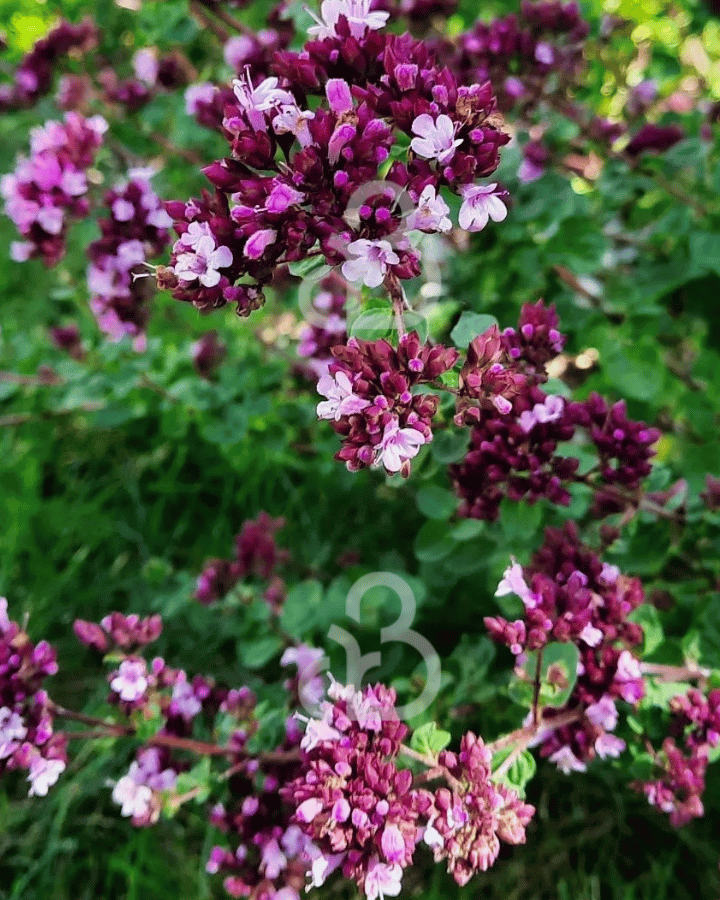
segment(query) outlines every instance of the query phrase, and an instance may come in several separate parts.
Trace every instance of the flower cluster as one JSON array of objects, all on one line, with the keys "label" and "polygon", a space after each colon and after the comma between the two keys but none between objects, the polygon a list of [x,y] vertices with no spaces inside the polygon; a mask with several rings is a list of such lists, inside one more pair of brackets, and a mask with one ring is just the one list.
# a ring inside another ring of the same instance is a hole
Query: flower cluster
[{"label": "flower cluster", "polygon": [[309,323],[301,335],[297,351],[299,355],[307,360],[308,377],[316,380],[329,372],[329,365],[333,362],[332,348],[346,343],[348,337],[346,327],[345,309],[347,297],[347,283],[333,272],[319,283],[320,291],[312,298],[312,308],[305,313]]},{"label": "flower cluster", "polygon": [[[503,191],[495,184],[478,184],[497,168],[500,147],[510,139],[490,122],[495,103],[489,83],[461,86],[448,69],[438,67],[424,43],[382,32],[388,13],[371,10],[369,2],[343,1],[324,5],[317,25],[310,28],[311,38],[301,52],[273,51],[266,78],[247,70],[233,82],[234,101],[225,105],[223,130],[232,154],[203,170],[218,192],[188,201],[168,204],[178,235],[169,268],[158,274],[160,285],[172,289],[174,296],[206,310],[234,302],[243,316],[263,303],[263,289],[279,267],[321,253],[330,266],[342,264],[344,277],[375,288],[385,280],[417,276],[419,255],[407,238],[407,229],[447,232],[449,207],[440,194],[445,187],[463,198],[459,224],[472,232],[506,216]],[[384,173],[392,150],[404,148]]]},{"label": "flower cluster", "polygon": [[103,618],[99,624],[79,619],[74,622],[73,629],[76,636],[83,644],[102,653],[106,653],[110,647],[125,651],[143,647],[158,639],[162,631],[162,618],[157,614],[142,618],[134,614],[125,615],[119,612],[112,612]]},{"label": "flower cluster", "polygon": [[460,36],[450,55],[450,65],[464,80],[491,81],[498,94],[498,101],[502,110],[536,105],[546,91],[553,88],[558,78],[567,83],[573,83],[584,68],[583,45],[590,28],[582,18],[578,2],[540,1],[522,0],[519,13],[505,16],[487,23],[479,22]]},{"label": "flower cluster", "polygon": [[5,200],[5,212],[13,221],[24,240],[11,244],[11,257],[17,261],[24,261],[32,257],[41,256],[47,266],[52,266],[61,259],[65,251],[65,234],[69,217],[80,218],[88,214],[89,205],[85,197],[88,187],[85,171],[92,163],[108,125],[100,115],[87,119],[78,114],[70,112],[65,115],[63,122],[51,121],[31,131],[30,158],[20,158],[14,172],[4,176],[0,182],[0,190]]},{"label": "flower cluster", "polygon": [[8,617],[7,599],[0,597],[0,775],[9,770],[25,769],[30,783],[29,796],[44,796],[66,768],[66,739],[53,731],[54,707],[42,686],[46,677],[55,674],[58,669],[55,652],[45,640],[34,646],[25,631]]},{"label": "flower cluster", "polygon": [[308,849],[311,886],[322,886],[333,871],[340,869],[345,878],[353,879],[368,900],[399,894],[404,870],[412,863],[416,847],[422,840],[432,848],[436,861],[444,861],[459,884],[464,885],[474,873],[486,870],[497,859],[501,840],[511,843],[524,842],[525,826],[535,811],[510,790],[491,781],[491,755],[481,740],[471,733],[464,736],[459,753],[440,752],[436,768],[449,785],[433,792],[413,786],[413,773],[396,765],[408,729],[397,717],[394,692],[380,685],[359,690],[333,682],[328,691],[329,700],[322,704],[322,717],[308,720],[302,742],[304,772],[281,792],[296,810],[293,820],[313,843]]},{"label": "flower cluster", "polygon": [[710,690],[707,695],[692,687],[686,694],[672,699],[670,705],[672,716],[670,735],[664,740],[661,752],[655,755],[655,763],[661,770],[659,777],[643,782],[636,782],[633,786],[644,794],[652,805],[669,815],[672,826],[679,827],[704,814],[702,797],[705,787],[705,778],[710,752],[720,746],[720,689]]},{"label": "flower cluster", "polygon": [[535,650],[540,651],[550,642],[570,642],[577,646],[579,653],[577,680],[566,706],[556,710],[545,709],[547,720],[570,711],[577,712],[578,720],[538,736],[542,754],[551,758],[563,771],[582,770],[594,756],[617,756],[624,748],[624,742],[612,735],[618,718],[615,704],[618,699],[634,704],[644,696],[644,684],[638,659],[630,649],[642,642],[643,632],[640,626],[628,620],[628,616],[644,599],[640,580],[622,575],[615,567],[602,562],[595,553],[581,543],[575,524],[569,522],[561,529],[547,528],[544,544],[525,570],[514,561],[506,571],[495,595],[515,594],[523,601],[524,617],[511,622],[501,617],[485,617],[485,623],[492,638],[507,645],[516,656]]},{"label": "flower cluster", "polygon": [[110,211],[110,217],[98,220],[102,236],[88,247],[89,268],[87,274],[88,286],[91,293],[90,305],[100,328],[112,342],[118,341],[127,335],[132,336],[135,350],[145,350],[146,340],[145,331],[149,317],[148,301],[151,291],[150,279],[137,277],[146,274],[146,260],[159,256],[170,240],[168,229],[173,223],[150,184],[147,170],[132,170],[128,182],[106,193],[105,201]]},{"label": "flower cluster", "polygon": [[12,85],[0,85],[0,112],[31,106],[41,97],[51,91],[55,67],[60,59],[65,56],[72,50],[87,51],[97,42],[97,32],[91,20],[85,20],[77,25],[62,21],[43,38],[37,41],[29,52],[24,56],[15,72]]},{"label": "flower cluster", "polygon": [[429,823],[423,839],[432,849],[436,861],[447,861],[447,869],[460,886],[464,886],[477,871],[485,871],[493,865],[500,851],[501,841],[511,844],[525,843],[525,829],[535,812],[534,807],[521,801],[517,794],[505,785],[493,783],[491,777],[492,754],[481,739],[469,731],[462,739],[458,754],[445,750],[440,753],[438,763],[446,769],[453,779],[449,788],[441,788],[435,792]]},{"label": "flower cluster", "polygon": [[352,471],[368,466],[383,466],[388,473],[409,474],[410,460],[416,456],[421,446],[432,440],[431,422],[439,403],[438,396],[413,392],[417,386],[430,383],[452,367],[459,357],[456,350],[421,343],[416,332],[401,336],[397,350],[384,340],[368,341],[352,338],[343,346],[335,347],[332,352],[336,360],[318,383],[318,392],[327,398],[318,405],[317,411],[319,418],[329,420],[334,430],[343,437],[343,446],[336,456]]},{"label": "flower cluster", "polygon": [[559,332],[556,312],[540,303],[524,305],[517,330],[509,327],[500,336],[494,327],[472,341],[461,375],[457,423],[472,424],[469,450],[463,461],[449,468],[457,494],[463,499],[460,515],[495,521],[503,498],[532,503],[543,497],[558,505],[567,505],[572,497],[568,489],[573,482],[588,480],[577,474],[579,459],[559,454],[559,446],[583,431],[597,452],[598,462],[591,481],[595,494],[593,513],[600,518],[623,509],[650,471],[653,446],[660,436],[659,430],[628,418],[624,400],[611,405],[594,392],[583,402],[573,402],[544,392],[539,385],[547,380],[545,365],[563,349],[565,339]]},{"label": "flower cluster", "polygon": [[246,520],[235,540],[233,559],[216,559],[209,562],[197,580],[195,597],[202,603],[208,604],[223,598],[244,578],[253,577],[262,580],[272,579],[265,593],[265,597],[273,608],[278,608],[284,597],[284,586],[276,571],[289,560],[289,553],[276,545],[275,534],[286,524],[283,518],[273,518],[263,511],[255,520]]}]

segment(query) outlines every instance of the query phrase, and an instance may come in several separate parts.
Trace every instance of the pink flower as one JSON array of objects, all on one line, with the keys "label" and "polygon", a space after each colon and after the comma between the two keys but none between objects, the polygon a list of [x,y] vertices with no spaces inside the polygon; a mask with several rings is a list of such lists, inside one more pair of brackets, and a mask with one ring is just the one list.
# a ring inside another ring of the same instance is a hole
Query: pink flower
[{"label": "pink flower", "polygon": [[382,900],[386,896],[396,896],[400,893],[403,870],[398,864],[389,865],[378,861],[376,856],[370,862],[363,886],[367,900]]},{"label": "pink flower", "polygon": [[213,287],[218,284],[221,278],[218,269],[230,266],[234,260],[229,247],[221,246],[216,248],[214,238],[209,235],[200,239],[197,243],[194,252],[179,254],[175,264],[175,274],[180,281],[191,282],[197,280],[205,287]]},{"label": "pink flower", "polygon": [[253,41],[245,34],[230,38],[224,45],[223,52],[224,59],[227,64],[236,71],[240,71],[243,64],[253,51],[255,46]]},{"label": "pink flower", "polygon": [[260,258],[268,247],[274,243],[278,233],[272,229],[260,229],[252,234],[246,242],[243,252],[246,257],[256,260]]},{"label": "pink flower", "polygon": [[185,110],[187,115],[194,116],[199,113],[201,105],[207,105],[212,103],[216,90],[215,84],[207,83],[192,85],[187,88],[184,95],[185,101]]},{"label": "pink flower", "polygon": [[327,81],[325,89],[328,102],[332,111],[335,115],[340,116],[353,109],[353,100],[349,84],[342,79],[332,78]]},{"label": "pink flower", "polygon": [[464,200],[459,213],[459,224],[462,229],[473,232],[483,230],[490,219],[495,222],[502,222],[507,217],[507,208],[501,199],[496,195],[497,183],[486,185],[466,185],[461,188],[460,192]]},{"label": "pink flower", "polygon": [[384,828],[381,840],[381,847],[388,862],[393,863],[400,863],[404,860],[405,854],[405,842],[402,833],[396,825],[392,824]]},{"label": "pink flower", "polygon": [[607,731],[613,731],[617,725],[618,717],[617,709],[615,704],[611,697],[607,696],[603,696],[598,702],[587,707],[585,713],[588,719],[594,724]]},{"label": "pink flower", "polygon": [[512,557],[512,564],[506,569],[495,593],[496,598],[510,594],[515,594],[521,599],[527,609],[535,609],[538,603],[538,597],[531,591],[524,578],[522,568]]},{"label": "pink flower", "polygon": [[278,78],[272,77],[264,79],[257,87],[253,86],[248,73],[246,75],[233,80],[233,89],[238,102],[243,109],[251,126],[256,131],[266,131],[266,124],[264,113],[276,109],[284,104],[296,106],[294,98],[291,93],[278,87]]},{"label": "pink flower", "polygon": [[348,251],[356,258],[347,260],[342,266],[342,274],[348,281],[355,282],[360,281],[368,287],[375,288],[381,284],[391,265],[399,264],[399,258],[388,241],[384,240],[373,241],[365,239],[359,239],[349,244]]},{"label": "pink flower", "polygon": [[125,817],[142,818],[146,816],[150,810],[153,794],[152,790],[147,785],[139,783],[134,776],[138,773],[138,764],[133,762],[127,775],[123,776],[113,787],[112,798],[115,803],[121,806],[121,815]]},{"label": "pink flower", "polygon": [[155,85],[158,77],[158,62],[156,54],[152,48],[142,48],[133,55],[132,64],[136,77],[150,86]]},{"label": "pink flower", "polygon": [[425,159],[436,159],[440,163],[445,163],[452,159],[455,153],[455,149],[462,143],[462,139],[455,139],[453,122],[448,115],[440,114],[435,121],[429,114],[421,114],[415,118],[412,124],[412,131],[417,136],[411,140],[411,147],[414,152]]},{"label": "pink flower", "polygon": [[421,432],[413,428],[400,428],[398,420],[394,418],[385,428],[381,442],[378,447],[377,455],[373,464],[375,466],[383,465],[389,474],[395,474],[402,468],[403,463],[415,457],[418,453],[421,446],[426,443],[426,438]]},{"label": "pink flower", "polygon": [[299,821],[306,823],[312,822],[323,809],[323,803],[318,799],[313,797],[306,800],[301,803],[296,812],[296,816]]},{"label": "pink flower", "polygon": [[590,647],[596,647],[602,641],[604,636],[603,631],[595,627],[591,623],[587,623],[579,634],[580,641],[581,639]]},{"label": "pink flower", "polygon": [[30,770],[28,778],[31,784],[29,792],[29,796],[46,796],[49,788],[55,784],[59,777],[66,767],[66,763],[60,759],[47,759],[38,755],[33,757],[30,766]]},{"label": "pink flower", "polygon": [[407,219],[407,228],[411,230],[415,229],[426,232],[441,232],[445,233],[451,230],[452,224],[448,216],[449,208],[443,199],[436,194],[436,188],[432,185],[427,185],[423,190],[418,200],[417,208],[410,213]]},{"label": "pink flower", "polygon": [[384,26],[389,16],[388,12],[370,11],[371,0],[323,0],[321,7],[321,19],[311,13],[317,24],[308,28],[308,33],[320,40],[337,35],[336,28],[341,16],[346,17],[352,36],[358,38],[362,37],[366,30],[378,30]]},{"label": "pink flower", "polygon": [[555,762],[559,769],[566,775],[574,771],[582,772],[586,770],[586,764],[577,758],[569,746],[563,746],[549,757],[550,761]]},{"label": "pink flower", "polygon": [[172,714],[180,715],[188,721],[192,720],[202,709],[202,705],[195,695],[192,687],[187,681],[185,674],[181,673],[173,688],[170,710]]},{"label": "pink flower", "polygon": [[144,694],[148,686],[146,666],[144,660],[134,660],[126,659],[121,662],[118,672],[111,681],[111,687],[119,696],[121,700],[128,702],[138,701]]},{"label": "pink flower", "polygon": [[21,716],[7,707],[0,707],[0,760],[11,756],[19,746],[19,742],[25,738],[27,731]]},{"label": "pink flower", "polygon": [[341,417],[356,414],[370,405],[368,401],[353,393],[353,385],[345,372],[339,371],[334,376],[325,375],[320,378],[317,388],[319,393],[329,399],[319,402],[317,409],[317,414],[320,419],[339,421]]},{"label": "pink flower", "polygon": [[626,745],[624,741],[612,734],[604,733],[599,736],[595,742],[595,750],[599,757],[604,759],[609,757],[614,758],[618,757],[625,749]]}]

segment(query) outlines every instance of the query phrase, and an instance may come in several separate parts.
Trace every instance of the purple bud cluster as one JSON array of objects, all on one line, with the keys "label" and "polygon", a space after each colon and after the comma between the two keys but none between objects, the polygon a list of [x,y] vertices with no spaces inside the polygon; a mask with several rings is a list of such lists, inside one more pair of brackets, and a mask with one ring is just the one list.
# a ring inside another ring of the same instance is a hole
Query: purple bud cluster
[{"label": "purple bud cluster", "polygon": [[112,648],[126,651],[143,647],[158,639],[162,631],[162,618],[157,614],[142,618],[134,614],[125,615],[119,612],[112,612],[103,618],[99,624],[79,619],[74,622],[73,629],[76,636],[83,644],[101,653],[105,653]]},{"label": "purple bud cluster", "polygon": [[131,170],[128,182],[108,192],[105,201],[110,211],[110,217],[98,220],[102,236],[88,247],[89,268],[87,274],[88,286],[91,293],[90,305],[99,326],[109,340],[116,342],[127,336],[132,336],[135,350],[142,351],[146,346],[145,330],[149,319],[148,302],[153,291],[150,279],[138,277],[146,274],[146,260],[159,256],[170,241],[169,228],[173,223],[150,184],[147,170]]},{"label": "purple bud cluster", "polygon": [[57,63],[73,50],[84,52],[91,48],[97,41],[97,32],[91,20],[85,20],[77,25],[62,21],[43,38],[37,41],[32,48],[23,58],[14,74],[13,83],[0,85],[0,113],[20,108],[30,107],[41,97],[50,92]]},{"label": "purple bud cluster", "polygon": [[511,843],[524,842],[525,826],[535,811],[510,790],[491,782],[491,755],[481,740],[470,733],[463,738],[459,753],[440,752],[437,768],[451,785],[432,792],[414,786],[412,773],[396,764],[408,728],[396,717],[395,692],[380,685],[359,690],[333,682],[327,693],[331,700],[322,704],[321,718],[308,718],[301,744],[304,772],[281,792],[295,810],[293,820],[312,842],[305,853],[310,857],[310,886],[322,886],[333,871],[340,870],[345,878],[352,879],[368,900],[399,894],[404,870],[412,863],[416,847],[422,840],[432,848],[436,861],[444,861],[459,884],[464,885],[474,873],[488,868],[496,860],[501,840]]},{"label": "purple bud cluster", "polygon": [[369,466],[383,466],[388,473],[409,474],[410,460],[416,456],[421,446],[432,440],[431,424],[440,400],[436,395],[415,393],[413,389],[420,385],[429,383],[453,367],[459,356],[457,350],[421,343],[416,332],[401,336],[397,350],[384,340],[368,341],[351,338],[346,345],[335,347],[332,352],[336,360],[318,383],[318,392],[327,398],[318,405],[317,411],[319,418],[329,420],[334,430],[343,437],[343,446],[336,456],[352,471]]},{"label": "purple bud cluster", "polygon": [[333,360],[332,351],[333,347],[345,344],[348,338],[345,311],[347,296],[347,282],[332,273],[320,282],[320,290],[313,298],[311,311],[307,314],[308,324],[300,336],[300,342],[297,349],[298,355],[308,360],[307,365],[308,377],[315,381],[328,373]]},{"label": "purple bud cluster", "polygon": [[681,827],[693,819],[704,815],[702,796],[705,789],[705,778],[710,752],[720,746],[720,689],[713,689],[706,695],[693,687],[684,695],[671,699],[670,707],[672,715],[670,734],[664,741],[660,753],[655,754],[655,764],[660,768],[661,774],[652,780],[634,783],[635,789],[645,794],[650,804],[669,815],[671,824],[675,827]]},{"label": "purple bud cluster", "polygon": [[63,122],[49,121],[43,126],[31,130],[30,146],[31,158],[20,158],[14,173],[3,176],[0,182],[0,190],[5,200],[5,212],[13,221],[24,240],[11,244],[11,257],[17,261],[23,261],[40,255],[47,266],[52,266],[61,259],[65,251],[65,236],[69,217],[81,218],[87,215],[90,206],[85,196],[88,187],[85,171],[91,166],[108,125],[100,115],[89,119],[72,112],[65,115]]},{"label": "purple bud cluster", "polygon": [[132,63],[134,76],[120,79],[114,69],[103,69],[98,76],[98,80],[101,84],[106,102],[118,103],[129,113],[136,112],[148,103],[156,93],[162,90],[172,90],[185,86],[189,80],[187,62],[176,52],[160,58],[155,48],[147,47],[138,50],[133,56]]},{"label": "purple bud cluster", "polygon": [[198,578],[195,596],[201,603],[208,604],[223,598],[243,579],[250,577],[271,581],[264,596],[275,610],[279,608],[284,598],[284,584],[277,574],[277,570],[289,561],[289,553],[277,546],[275,535],[285,524],[284,518],[273,518],[263,510],[255,520],[246,520],[234,541],[234,559],[212,559]]},{"label": "purple bud cluster", "polygon": [[[168,204],[178,235],[169,268],[159,274],[159,283],[180,300],[189,301],[204,311],[233,302],[244,316],[263,303],[263,289],[280,266],[322,253],[329,265],[343,264],[344,277],[376,288],[388,277],[404,279],[417,276],[419,255],[408,240],[396,202],[403,191],[414,206],[413,227],[425,231],[447,231],[449,208],[439,193],[443,187],[463,197],[459,224],[468,230],[481,230],[490,218],[498,222],[507,214],[498,185],[479,185],[498,165],[500,147],[510,139],[490,122],[495,103],[489,83],[461,87],[451,73],[436,64],[426,46],[410,37],[380,33],[389,14],[370,10],[370,1],[339,0],[326,6],[302,52],[273,50],[266,78],[247,69],[233,83],[233,101],[225,104],[222,128],[232,154],[203,170],[216,189],[215,196]],[[394,148],[407,147],[395,157],[386,174],[381,170]],[[214,103],[209,93],[202,103]]]},{"label": "purple bud cluster", "polygon": [[50,336],[53,343],[56,348],[67,353],[72,357],[79,360],[84,357],[84,352],[81,341],[80,331],[77,325],[73,323],[68,325],[56,327],[49,329]]},{"label": "purple bud cluster", "polygon": [[590,28],[582,18],[578,2],[540,1],[522,0],[519,14],[511,14],[488,23],[479,22],[471,29],[461,35],[452,51],[450,67],[460,75],[460,80],[490,80],[497,92],[501,109],[509,110],[518,105],[526,107],[537,103],[555,78],[573,83],[584,68],[583,45]]},{"label": "purple bud cluster", "polygon": [[66,739],[53,731],[53,705],[42,686],[45,678],[58,672],[55,650],[44,640],[35,646],[22,628],[8,617],[7,600],[0,597],[0,775],[9,770],[27,769],[27,779],[30,783],[29,796],[44,796],[66,768]]},{"label": "purple bud cluster", "polygon": [[618,719],[615,704],[618,698],[635,705],[645,694],[639,661],[630,649],[643,641],[642,627],[628,620],[628,615],[644,601],[641,581],[621,574],[616,567],[603,563],[595,553],[581,543],[575,523],[568,523],[561,529],[547,528],[544,544],[525,570],[514,561],[506,571],[495,595],[516,594],[525,606],[523,618],[511,622],[502,617],[486,617],[484,621],[492,639],[507,645],[520,659],[527,651],[540,650],[550,642],[575,643],[579,652],[577,680],[567,704],[561,708],[544,710],[546,719],[572,711],[578,713],[578,721],[538,735],[542,755],[550,757],[563,771],[584,770],[587,762],[595,757],[617,756],[624,748],[624,743],[612,734]]},{"label": "purple bud cluster", "polygon": [[[628,419],[624,400],[611,405],[594,392],[584,402],[572,402],[544,392],[539,385],[546,380],[545,365],[563,349],[565,339],[558,330],[558,319],[553,307],[547,308],[540,303],[524,305],[518,327],[504,330],[501,345],[495,327],[474,340],[469,349],[468,362],[472,356],[479,374],[471,373],[490,400],[472,406],[460,399],[460,415],[456,422],[471,424],[470,449],[464,460],[449,467],[456,491],[463,501],[460,515],[495,521],[503,498],[533,503],[543,497],[559,505],[567,505],[571,498],[568,486],[581,479],[577,474],[579,459],[558,453],[559,445],[576,437],[578,431],[584,432],[599,456],[593,483],[596,492],[592,513],[600,518],[625,508],[625,492],[635,492],[650,471],[654,445],[661,433],[643,423]],[[461,392],[468,378],[461,374]]]}]

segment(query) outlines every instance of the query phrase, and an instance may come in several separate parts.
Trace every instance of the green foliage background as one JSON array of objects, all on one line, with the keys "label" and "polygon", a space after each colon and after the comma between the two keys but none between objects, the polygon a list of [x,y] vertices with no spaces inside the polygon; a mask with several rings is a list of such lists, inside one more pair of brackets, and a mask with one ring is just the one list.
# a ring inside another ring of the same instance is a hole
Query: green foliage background
[{"label": "green foliage background", "polygon": [[[103,686],[93,674],[95,661],[71,636],[75,617],[96,620],[110,610],[162,614],[167,625],[156,651],[174,664],[237,684],[279,680],[278,650],[258,613],[204,609],[190,600],[195,578],[206,558],[225,555],[242,521],[265,509],[288,520],[281,539],[292,553],[294,580],[283,624],[320,645],[332,622],[343,623],[345,593],[358,574],[388,568],[410,579],[422,608],[416,627],[430,637],[443,658],[444,683],[435,718],[456,735],[470,726],[490,736],[517,725],[523,712],[508,693],[509,654],[494,650],[484,634],[481,617],[497,608],[494,589],[511,553],[526,561],[545,524],[584,517],[590,499],[579,490],[569,510],[506,503],[498,525],[456,521],[445,465],[462,455],[463,444],[442,435],[421,458],[408,483],[367,472],[352,475],[332,459],[337,438],[314,418],[315,396],[292,370],[293,343],[283,338],[282,313],[296,313],[295,287],[246,321],[220,312],[208,320],[166,296],[156,298],[147,354],[101,341],[87,306],[83,251],[97,231],[91,220],[73,229],[69,254],[54,272],[36,262],[0,266],[0,368],[30,380],[0,380],[0,586],[16,619],[28,615],[30,635],[49,639],[59,650],[58,700],[101,710]],[[516,184],[517,150],[506,151],[499,177],[513,187],[514,209],[504,226],[478,235],[471,252],[450,260],[444,296],[431,312],[433,336],[446,339],[462,310],[493,316],[504,326],[515,322],[522,303],[542,297],[557,304],[571,357],[593,348],[599,361],[588,370],[571,367],[558,391],[626,397],[631,417],[659,423],[664,431],[651,487],[661,491],[681,476],[688,480],[689,527],[682,532],[641,514],[629,525],[610,560],[672,598],[671,609],[644,608],[658,661],[679,661],[689,652],[714,669],[720,667],[720,522],[700,524],[698,495],[707,471],[720,475],[718,436],[720,405],[720,174],[717,128],[711,141],[692,136],[664,156],[633,170],[612,160],[595,182],[549,174],[528,186]],[[718,898],[718,777],[711,768],[705,819],[677,832],[627,788],[622,764],[611,762],[569,779],[543,763],[528,791],[539,812],[527,842],[465,888],[462,896],[519,900],[677,900]],[[199,805],[149,830],[136,830],[117,815],[106,782],[120,773],[131,755],[124,759],[85,750],[44,802],[27,801],[21,779],[6,778],[0,791],[0,899],[5,900],[212,898],[224,896],[220,884],[204,875],[204,861],[215,838]],[[591,46],[585,93],[599,113],[614,114],[622,107],[625,75],[640,43],[651,47],[650,70],[667,96],[694,72],[686,51],[698,43],[707,57],[706,97],[720,98],[720,22],[693,0],[591,0],[583,8],[594,23],[606,12],[631,20],[621,41]],[[135,46],[183,47],[203,75],[217,70],[220,52],[177,0],[145,3],[134,13],[111,2],[0,0],[0,26],[7,31],[9,65],[62,14],[74,21],[90,13],[104,34],[106,58],[122,68]],[[178,157],[164,155],[150,135],[159,132],[210,161],[222,152],[221,142],[185,117],[181,95],[159,96],[134,119],[113,124],[113,138],[162,166],[154,184],[162,197],[187,197],[203,185],[201,176]],[[35,109],[3,118],[0,172],[10,171],[32,125],[57,114],[49,99]],[[192,370],[190,344],[212,326],[230,346],[216,384],[199,381]],[[79,364],[51,348],[48,326],[78,319],[90,359]],[[392,601],[377,594],[367,602],[361,637],[368,649],[392,615]],[[436,870],[431,881],[407,879],[406,895],[434,900],[458,895],[457,887]],[[384,666],[400,689],[411,689],[415,660],[392,656]],[[478,15],[477,5],[464,0],[451,28],[463,28]],[[32,381],[40,366],[50,366],[64,382],[43,386]],[[508,12],[515,4],[482,2],[481,17]],[[12,224],[0,218],[0,248],[14,239]],[[122,169],[109,149],[99,166],[108,174]],[[261,28],[264,10],[251,6],[245,21]],[[344,571],[337,558],[352,550],[359,563]],[[663,731],[650,701],[644,725]],[[563,269],[585,280],[568,286]],[[699,112],[688,130],[697,135]]]}]

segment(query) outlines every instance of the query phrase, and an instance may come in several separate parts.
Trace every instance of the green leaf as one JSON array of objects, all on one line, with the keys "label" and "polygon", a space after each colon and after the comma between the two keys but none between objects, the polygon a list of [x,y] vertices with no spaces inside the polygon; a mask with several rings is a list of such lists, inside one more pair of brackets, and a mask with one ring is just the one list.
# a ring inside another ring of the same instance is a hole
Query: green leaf
[{"label": "green leaf", "polygon": [[643,604],[633,611],[628,617],[629,620],[638,624],[643,628],[644,634],[644,654],[649,655],[663,642],[664,636],[659,614],[657,608],[649,604]]},{"label": "green leaf", "polygon": [[239,642],[238,647],[240,658],[243,665],[250,669],[257,669],[261,668],[269,662],[282,648],[283,644],[281,639],[277,636],[272,634],[249,640],[243,640]]},{"label": "green leaf", "polygon": [[498,325],[497,319],[493,316],[486,314],[481,314],[469,311],[464,311],[459,320],[451,332],[451,338],[456,347],[466,349],[473,339],[486,331],[494,325]]},{"label": "green leaf", "polygon": [[461,431],[447,431],[440,432],[435,435],[431,444],[431,452],[434,458],[440,463],[444,465],[459,461],[467,454],[469,443],[468,434]]},{"label": "green leaf", "polygon": [[455,545],[450,535],[448,523],[431,520],[425,523],[419,531],[414,544],[415,556],[422,562],[436,562],[448,556],[453,550]]},{"label": "green leaf", "polygon": [[572,643],[553,642],[545,646],[542,650],[530,652],[523,667],[529,681],[528,686],[534,682],[537,668],[538,652],[542,653],[540,681],[541,685],[540,698],[542,704],[556,707],[560,707],[566,704],[574,688],[577,678],[577,668],[579,657],[578,647]]},{"label": "green leaf", "polygon": [[660,399],[664,385],[664,366],[656,342],[640,341],[634,344],[620,348],[601,360],[603,371],[608,381],[622,394],[635,399],[646,401]]},{"label": "green leaf", "polygon": [[419,509],[428,519],[444,520],[449,518],[455,510],[457,503],[457,498],[453,492],[437,485],[428,485],[419,489],[416,496],[416,501]]},{"label": "green leaf", "polygon": [[449,732],[439,729],[437,725],[432,721],[421,726],[414,731],[410,743],[411,748],[421,754],[435,758],[444,749],[449,745],[452,736]]},{"label": "green leaf", "polygon": [[[507,771],[498,779],[493,779],[498,783],[506,785],[518,793],[521,798],[525,798],[525,787],[535,774],[537,769],[537,765],[534,756],[527,750],[523,750],[512,763]],[[492,766],[495,771],[511,753],[512,749],[500,751],[493,756]]]}]

